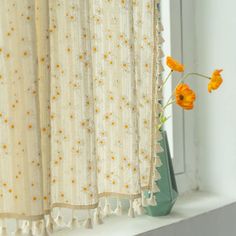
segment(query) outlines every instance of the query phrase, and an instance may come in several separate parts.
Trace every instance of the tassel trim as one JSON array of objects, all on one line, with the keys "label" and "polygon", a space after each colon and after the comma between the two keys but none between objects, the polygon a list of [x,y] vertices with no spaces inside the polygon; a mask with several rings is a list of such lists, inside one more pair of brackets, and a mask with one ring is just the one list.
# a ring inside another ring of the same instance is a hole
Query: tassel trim
[{"label": "tassel trim", "polygon": [[161,62],[159,62],[158,65],[158,72],[159,74],[163,72],[164,70],[164,68]]},{"label": "tassel trim", "polygon": [[162,166],[163,164],[161,161],[160,157],[158,155],[155,159],[155,164],[154,164],[156,168],[158,168]]},{"label": "tassel trim", "polygon": [[157,143],[156,144],[156,152],[159,153],[164,152],[164,150],[160,144],[159,142]]},{"label": "tassel trim", "polygon": [[105,205],[103,211],[104,216],[108,216],[112,214],[113,212],[110,204],[108,199],[106,197],[105,199]]},{"label": "tassel trim", "polygon": [[84,226],[84,227],[88,229],[92,229],[93,228],[92,221],[89,209],[88,211],[88,217],[86,221],[85,219]]},{"label": "tassel trim", "polygon": [[73,229],[77,228],[79,226],[78,221],[79,220],[75,217],[74,216],[71,220],[70,224],[69,222],[69,227]]},{"label": "tassel trim", "polygon": [[47,227],[46,225],[47,230],[49,233],[53,233],[54,229],[54,227],[55,229],[57,225],[51,214],[49,214],[48,218]]},{"label": "tassel trim", "polygon": [[20,224],[19,220],[16,220],[16,231],[14,233],[15,236],[19,236],[23,235],[23,231],[21,227],[20,228]]},{"label": "tassel trim", "polygon": [[64,220],[63,222],[63,218],[61,212],[61,208],[59,208],[58,211],[57,218],[56,216],[55,221],[56,225],[61,227],[65,225]]},{"label": "tassel trim", "polygon": [[163,58],[165,56],[163,50],[160,48],[159,47],[157,52],[158,58]]},{"label": "tassel trim", "polygon": [[96,208],[94,214],[94,223],[97,224],[103,224],[102,213],[101,215],[101,210],[100,206]]},{"label": "tassel trim", "polygon": [[160,192],[160,190],[155,181],[154,182],[152,185],[152,192],[157,193],[155,192]]},{"label": "tassel trim", "polygon": [[164,31],[164,29],[163,24],[159,21],[158,20],[157,27],[157,31],[159,32]]},{"label": "tassel trim", "polygon": [[133,207],[134,205],[134,210],[137,215],[141,215],[145,213],[143,212],[145,212],[143,207],[142,204],[142,200],[140,197],[139,199],[135,199],[134,202]]},{"label": "tassel trim", "polygon": [[161,175],[160,175],[159,171],[155,170],[154,171],[153,177],[155,181],[157,181],[161,179]]},{"label": "tassel trim", "polygon": [[131,218],[135,218],[135,215],[133,205],[133,200],[130,200],[130,207],[128,212],[128,216]]},{"label": "tassel trim", "polygon": [[163,139],[160,131],[158,131],[156,136],[157,138],[158,143],[159,142]]},{"label": "tassel trim", "polygon": [[165,42],[165,41],[162,35],[160,33],[157,38],[157,43],[159,46]]},{"label": "tassel trim", "polygon": [[150,197],[148,200],[148,205],[152,206],[156,206],[157,204],[155,195],[154,195],[152,191]]},{"label": "tassel trim", "polygon": [[72,213],[71,222],[69,223],[69,227],[73,229],[77,228],[79,225],[78,219],[75,215],[75,210],[72,209]]},{"label": "tassel trim", "polygon": [[148,203],[146,197],[144,195],[144,191],[142,191],[141,199],[141,203],[143,207],[147,207],[148,205]]},{"label": "tassel trim", "polygon": [[8,236],[7,227],[5,226],[3,226],[1,230],[1,236]]},{"label": "tassel trim", "polygon": [[44,229],[44,225],[42,221],[43,220],[38,220],[40,221],[36,221],[34,224],[34,231],[36,235],[41,235]]},{"label": "tassel trim", "polygon": [[117,206],[114,212],[116,215],[121,216],[122,214],[122,205],[120,200],[118,198],[117,201]]}]

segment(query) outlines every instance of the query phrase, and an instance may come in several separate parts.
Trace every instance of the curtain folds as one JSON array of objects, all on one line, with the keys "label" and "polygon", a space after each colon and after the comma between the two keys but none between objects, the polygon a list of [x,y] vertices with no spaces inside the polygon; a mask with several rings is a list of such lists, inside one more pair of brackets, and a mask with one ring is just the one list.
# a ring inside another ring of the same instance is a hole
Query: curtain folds
[{"label": "curtain folds", "polygon": [[[161,151],[158,141],[159,136],[158,125],[158,90],[156,79],[162,72],[161,59],[162,55],[160,46],[163,41],[160,34],[161,28],[157,0],[123,0],[119,1],[109,0],[52,0],[0,0],[1,7],[0,22],[0,219],[11,218],[26,220],[42,220],[54,207],[76,209],[95,209],[95,214],[100,208],[100,199],[106,197],[127,199],[131,201],[141,199],[142,191],[157,192],[158,188],[155,182],[159,177],[155,165],[161,165],[157,154]],[[84,223],[89,227],[88,221]]]}]

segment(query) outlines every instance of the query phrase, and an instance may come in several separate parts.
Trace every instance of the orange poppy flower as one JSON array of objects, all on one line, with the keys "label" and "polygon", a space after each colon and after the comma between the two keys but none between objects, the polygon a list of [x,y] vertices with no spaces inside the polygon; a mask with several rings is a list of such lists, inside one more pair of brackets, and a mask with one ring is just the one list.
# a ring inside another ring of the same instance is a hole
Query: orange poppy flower
[{"label": "orange poppy flower", "polygon": [[166,63],[169,68],[174,71],[183,72],[184,70],[184,65],[183,65],[177,61],[172,58],[173,57],[168,56],[166,60]]},{"label": "orange poppy flower", "polygon": [[208,85],[208,91],[211,93],[212,90],[214,90],[218,89],[221,84],[222,84],[223,80],[220,73],[224,70],[221,69],[219,70],[215,70],[212,74],[210,81]]},{"label": "orange poppy flower", "polygon": [[184,109],[186,110],[190,110],[193,109],[194,102],[196,98],[196,96],[193,90],[191,90],[189,86],[186,84],[180,84],[176,87],[175,92],[176,103]]}]

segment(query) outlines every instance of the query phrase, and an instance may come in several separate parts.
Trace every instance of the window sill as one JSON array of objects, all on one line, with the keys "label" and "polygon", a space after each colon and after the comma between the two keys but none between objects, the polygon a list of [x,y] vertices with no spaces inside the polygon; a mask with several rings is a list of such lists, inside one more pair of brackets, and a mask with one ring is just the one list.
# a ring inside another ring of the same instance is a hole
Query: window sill
[{"label": "window sill", "polygon": [[111,216],[106,218],[104,224],[102,225],[95,226],[93,230],[83,229],[80,228],[76,230],[67,229],[54,233],[54,235],[59,236],[65,235],[70,236],[80,235],[81,236],[107,236],[105,235],[114,236],[128,236],[140,234],[153,230],[158,231],[159,228],[166,227],[171,225],[211,211],[228,205],[232,203],[236,202],[236,200],[228,197],[218,195],[205,192],[192,192],[180,196],[171,214],[167,216],[161,217],[152,217],[145,215],[141,216],[131,219],[124,215],[123,217]]}]

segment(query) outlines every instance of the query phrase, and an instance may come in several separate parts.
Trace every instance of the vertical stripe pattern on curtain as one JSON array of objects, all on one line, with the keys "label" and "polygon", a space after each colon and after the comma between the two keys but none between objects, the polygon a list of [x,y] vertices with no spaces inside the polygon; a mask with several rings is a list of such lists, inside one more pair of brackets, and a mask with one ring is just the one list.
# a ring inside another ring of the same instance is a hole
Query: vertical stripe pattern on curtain
[{"label": "vertical stripe pattern on curtain", "polygon": [[[158,90],[156,79],[160,71],[160,43],[161,37],[157,29],[160,25],[159,13],[156,0],[118,0],[56,0],[52,1],[46,0],[0,0],[1,7],[0,24],[0,219],[12,218],[40,222],[47,214],[49,228],[56,225],[50,213],[53,208],[73,208],[71,225],[74,225],[75,209],[89,209],[98,215],[101,209],[101,199],[106,199],[104,215],[111,213],[109,202],[109,198],[122,198],[130,200],[129,216],[133,217],[133,199],[142,205],[142,191],[157,192],[158,188],[155,182],[159,176],[155,166],[160,163],[158,154],[161,150],[158,141],[159,134],[158,125]],[[85,227],[90,228],[92,224],[89,210]],[[119,216],[121,210],[115,210]],[[30,222],[28,229],[32,227]],[[101,223],[100,217],[97,221]]]}]

